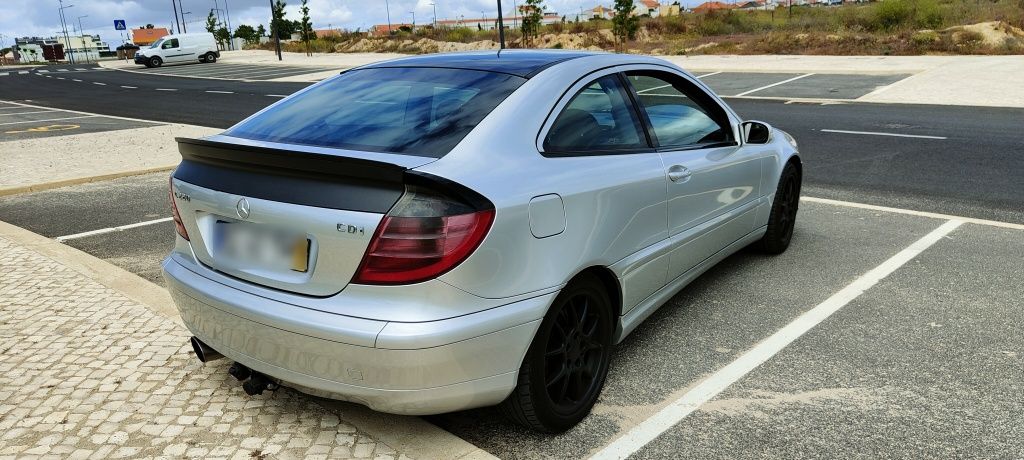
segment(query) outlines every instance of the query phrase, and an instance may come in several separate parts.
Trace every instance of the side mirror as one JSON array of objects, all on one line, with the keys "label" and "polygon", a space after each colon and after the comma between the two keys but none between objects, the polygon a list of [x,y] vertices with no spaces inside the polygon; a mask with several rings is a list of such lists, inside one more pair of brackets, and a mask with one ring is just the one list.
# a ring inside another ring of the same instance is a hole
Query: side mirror
[{"label": "side mirror", "polygon": [[766,144],[770,142],[772,129],[768,124],[757,121],[746,121],[742,123],[742,128],[744,139],[744,143],[749,144]]}]

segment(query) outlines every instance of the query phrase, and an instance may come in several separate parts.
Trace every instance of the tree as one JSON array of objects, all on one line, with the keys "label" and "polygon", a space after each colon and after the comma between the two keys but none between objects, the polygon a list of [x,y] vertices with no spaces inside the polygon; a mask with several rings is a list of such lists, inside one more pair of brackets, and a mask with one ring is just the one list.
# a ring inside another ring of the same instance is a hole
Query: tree
[{"label": "tree", "polygon": [[524,4],[519,8],[525,14],[522,20],[521,30],[528,47],[532,39],[538,35],[540,29],[543,9],[544,9],[543,0],[525,0]]},{"label": "tree", "polygon": [[301,38],[305,46],[307,56],[311,56],[310,41],[311,39],[315,38],[309,14],[308,0],[302,0],[301,2],[300,11],[302,15],[300,26],[300,30]]},{"label": "tree", "polygon": [[638,28],[639,19],[631,14],[634,8],[634,4],[633,0],[615,0],[615,15],[612,20],[613,24],[613,33],[618,40],[620,47],[624,46],[625,42],[635,38]]},{"label": "tree", "polygon": [[258,32],[258,29],[255,29],[251,26],[244,24],[237,27],[233,35],[236,38],[240,38],[244,40],[247,44],[251,44],[258,43],[260,35]]},{"label": "tree", "polygon": [[262,24],[259,24],[256,29],[257,38],[258,37],[263,37],[267,35],[267,34],[266,30]]},{"label": "tree", "polygon": [[286,15],[285,8],[287,4],[281,0],[276,0],[272,8],[271,31],[271,37],[276,36],[281,39],[290,39],[292,34],[295,30],[294,23],[284,19]]},{"label": "tree", "polygon": [[217,28],[214,34],[215,38],[219,43],[223,44],[227,43],[230,39],[231,34],[227,28],[223,26]]},{"label": "tree", "polygon": [[206,31],[210,33],[215,33],[217,26],[217,19],[215,15],[213,10],[211,9],[207,17],[205,27]]},{"label": "tree", "polygon": [[155,27],[155,25],[151,24],[147,24],[143,27],[146,29],[154,29]]}]

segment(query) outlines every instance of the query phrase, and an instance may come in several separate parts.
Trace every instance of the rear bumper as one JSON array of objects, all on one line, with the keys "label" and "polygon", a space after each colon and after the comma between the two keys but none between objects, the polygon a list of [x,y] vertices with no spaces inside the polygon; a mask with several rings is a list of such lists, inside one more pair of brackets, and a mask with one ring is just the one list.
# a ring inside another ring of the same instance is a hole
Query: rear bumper
[{"label": "rear bumper", "polygon": [[[360,403],[378,411],[414,415],[433,414],[497,404],[507,396],[515,385],[518,369],[546,308],[555,294],[540,296],[473,314],[438,321],[403,323],[369,320],[322,312],[261,297],[224,285],[190,270],[172,257],[164,261],[164,277],[185,324],[194,335],[227,357],[309,393]],[[487,333],[465,335],[467,331],[480,331],[483,325]],[[524,322],[523,318],[538,317]]]}]

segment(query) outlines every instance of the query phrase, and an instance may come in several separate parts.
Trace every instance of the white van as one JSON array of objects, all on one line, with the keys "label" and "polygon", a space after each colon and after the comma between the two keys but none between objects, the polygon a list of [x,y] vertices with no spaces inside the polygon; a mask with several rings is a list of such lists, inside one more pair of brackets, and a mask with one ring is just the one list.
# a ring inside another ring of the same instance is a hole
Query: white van
[{"label": "white van", "polygon": [[144,65],[148,67],[159,67],[165,63],[196,62],[214,63],[221,56],[214,35],[210,33],[187,33],[185,34],[172,34],[163,37],[147,48],[140,49],[135,55],[135,63]]}]

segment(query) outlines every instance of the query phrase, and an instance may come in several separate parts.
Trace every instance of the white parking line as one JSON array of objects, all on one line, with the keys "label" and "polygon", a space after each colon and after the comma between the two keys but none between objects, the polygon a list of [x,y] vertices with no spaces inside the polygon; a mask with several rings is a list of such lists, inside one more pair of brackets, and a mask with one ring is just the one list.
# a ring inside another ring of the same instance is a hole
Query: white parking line
[{"label": "white parking line", "polygon": [[61,69],[57,69],[58,72],[68,72],[69,70],[70,69],[63,68]]},{"label": "white parking line", "polygon": [[8,76],[9,74],[9,72],[0,72],[0,76]]},{"label": "white parking line", "polygon": [[639,424],[595,454],[591,460],[623,459],[636,452],[753,370],[776,355],[791,343],[838,311],[889,275],[943,238],[965,222],[951,219],[884,262],[861,276],[821,303],[798,317],[780,330],[760,342],[735,360],[719,370],[667,406]]},{"label": "white parking line", "polygon": [[893,133],[876,132],[854,131],[842,130],[824,129],[820,129],[821,132],[863,135],[886,136],[897,137],[912,138],[931,139],[944,140],[948,139],[947,137],[922,135],[903,134]]},{"label": "white parking line", "polygon": [[814,75],[814,73],[809,73],[788,79],[775,83],[767,85],[754,89],[735,95],[736,96],[745,96],[749,94],[773,87],[787,83],[810,76]]},{"label": "white parking line", "polygon": [[725,71],[716,71],[718,72],[714,72],[698,76],[696,77],[699,78],[703,78],[720,74],[724,72]]},{"label": "white parking line", "polygon": [[56,112],[56,110],[45,110],[41,111],[22,112],[12,113],[0,113],[0,117],[5,116],[23,115],[26,114],[34,114],[43,113]]},{"label": "white parking line", "polygon": [[159,88],[154,89],[157,91],[177,91],[177,89]]},{"label": "white parking line", "polygon": [[119,86],[122,88],[129,89],[137,89],[137,87],[124,85]]},{"label": "white parking line", "polygon": [[20,75],[27,74],[30,72],[26,71],[18,71],[19,76]]},{"label": "white parking line", "polygon": [[57,121],[76,119],[89,118],[97,117],[97,115],[90,115],[86,116],[81,116],[62,118],[51,119],[37,120],[33,120],[13,122],[0,123],[0,125],[7,125],[29,123]]},{"label": "white parking line", "polygon": [[45,70],[45,69],[44,70],[40,70],[37,72],[42,74],[45,73],[49,73],[49,70]]},{"label": "white parking line", "polygon": [[71,235],[61,236],[54,239],[58,242],[63,242],[74,239],[97,235],[126,230],[151,225],[171,221],[173,217],[164,218],[130,224],[122,226],[105,228]]},{"label": "white parking line", "polygon": [[287,97],[287,95],[269,94],[265,96],[271,97],[275,97],[282,98]]},{"label": "white parking line", "polygon": [[97,82],[93,82],[93,84],[98,85],[105,86],[106,84],[107,83]]},{"label": "white parking line", "polygon": [[78,79],[72,79],[73,81],[78,82],[82,82],[82,80]]},{"label": "white parking line", "polygon": [[84,68],[76,68],[73,70],[80,71],[85,71],[89,69]]},{"label": "white parking line", "polygon": [[881,206],[868,204],[805,196],[800,198],[802,202],[811,202],[869,210],[886,212],[924,217],[945,220],[958,220],[975,224],[1019,230],[1024,230],[1024,224],[1019,224],[1007,222],[982,219],[913,210]]},{"label": "white parking line", "polygon": [[206,93],[225,94],[234,94],[234,92],[232,91],[221,91],[211,90],[207,90]]},{"label": "white parking line", "polygon": [[55,77],[59,80],[66,80],[66,78],[62,77]]}]

